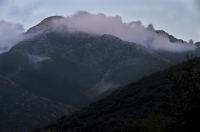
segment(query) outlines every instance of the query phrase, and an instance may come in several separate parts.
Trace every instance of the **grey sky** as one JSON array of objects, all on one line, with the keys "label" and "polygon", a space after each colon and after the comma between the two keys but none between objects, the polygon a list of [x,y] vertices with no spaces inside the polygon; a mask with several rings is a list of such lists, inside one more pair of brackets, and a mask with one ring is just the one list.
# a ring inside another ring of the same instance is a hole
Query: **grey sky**
[{"label": "grey sky", "polygon": [[128,22],[140,20],[146,26],[151,23],[153,24],[155,29],[162,29],[171,34],[179,38],[181,38],[187,41],[192,38],[195,41],[200,41],[200,17],[199,13],[200,9],[200,0],[0,0],[0,19],[4,19],[4,20],[24,25],[25,29],[27,29],[36,24],[46,17],[54,15],[60,15],[67,16],[72,14],[78,11],[87,11],[93,13],[102,13],[113,16],[117,15],[122,17],[123,21]]}]

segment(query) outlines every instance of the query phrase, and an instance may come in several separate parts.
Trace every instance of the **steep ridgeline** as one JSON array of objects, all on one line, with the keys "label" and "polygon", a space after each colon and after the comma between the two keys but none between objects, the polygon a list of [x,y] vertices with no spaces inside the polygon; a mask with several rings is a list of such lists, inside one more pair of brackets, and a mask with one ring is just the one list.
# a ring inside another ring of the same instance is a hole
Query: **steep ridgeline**
[{"label": "steep ridgeline", "polygon": [[56,102],[48,100],[48,99],[37,96],[21,88],[12,80],[8,77],[2,76],[0,74],[0,131],[5,132],[9,132],[20,131],[24,132],[32,130],[47,123],[51,121],[53,121],[64,114],[69,114],[73,111],[75,110],[75,109],[69,106]]},{"label": "steep ridgeline", "polygon": [[93,97],[100,94],[109,89],[125,85],[140,78],[145,75],[161,70],[172,65],[169,61],[137,44],[123,41],[116,37],[109,35],[97,36],[84,33],[70,32],[57,32],[47,32],[21,42],[16,45],[8,52],[0,55],[0,63],[4,65],[0,65],[0,74],[11,78],[20,86],[30,92],[44,97],[54,101],[61,102],[72,106],[78,108],[85,106],[91,99]]},{"label": "steep ridgeline", "polygon": [[[67,25],[68,21],[65,17],[59,16],[52,16],[45,19],[35,26],[29,29],[26,34],[36,34],[46,32],[53,32],[57,31],[58,32],[69,31],[74,32],[78,32],[77,29],[69,28],[71,27]],[[200,56],[200,49],[199,42],[196,42],[194,48],[196,45],[196,50],[181,51],[181,49],[179,53],[178,49],[174,53],[173,51],[161,50],[153,50],[153,52],[154,52],[166,59],[167,59],[173,63],[173,64],[177,64],[181,62],[186,60],[184,56],[192,54],[196,56]],[[181,39],[179,39],[173,36],[162,30],[152,30],[156,33],[162,38],[164,36],[168,37],[169,41],[170,42],[174,44],[174,48],[178,48],[176,47],[177,43],[178,43],[182,45],[191,46],[192,44],[193,43],[189,43]],[[149,47],[151,51],[153,49]],[[180,46],[179,44],[178,46]]]},{"label": "steep ridgeline", "polygon": [[[196,56],[200,56],[200,49],[199,42],[197,42],[192,46],[195,47],[196,45],[196,50],[181,51],[183,50],[178,51],[176,46],[177,44],[178,43],[182,45],[191,46],[192,44],[193,43],[189,43],[181,39],[179,39],[169,34],[163,30],[152,30],[156,33],[162,38],[164,36],[168,37],[169,41],[170,42],[174,44],[174,49],[175,47],[177,50],[177,51],[173,52],[174,51],[160,50],[153,50],[153,52],[154,52],[166,59],[167,59],[173,63],[173,64],[177,64],[181,62],[186,60],[185,57],[186,55],[190,55],[192,54]],[[53,16],[45,19],[37,25],[31,28],[27,31],[27,34],[37,34],[41,32],[44,32],[57,31],[61,32],[69,30],[73,32],[78,32],[75,29],[68,27],[67,23],[68,21],[65,17],[59,16]],[[153,49],[149,47],[151,51]],[[181,45],[177,45],[179,46]]]},{"label": "steep ridgeline", "polygon": [[181,61],[186,61],[186,55],[193,55],[197,57],[199,57],[200,55],[200,46],[199,44],[200,42],[196,42],[195,44],[190,44],[185,41],[181,39],[178,39],[162,30],[156,30],[156,33],[161,35],[165,35],[168,36],[170,42],[175,44],[173,45],[176,45],[176,43],[179,43],[183,45],[192,45],[196,46],[196,50],[192,51],[194,50],[182,51],[180,52],[176,51],[178,52],[173,52],[161,50],[153,51],[155,52],[161,56],[171,61],[172,63],[177,64],[183,62]]}]

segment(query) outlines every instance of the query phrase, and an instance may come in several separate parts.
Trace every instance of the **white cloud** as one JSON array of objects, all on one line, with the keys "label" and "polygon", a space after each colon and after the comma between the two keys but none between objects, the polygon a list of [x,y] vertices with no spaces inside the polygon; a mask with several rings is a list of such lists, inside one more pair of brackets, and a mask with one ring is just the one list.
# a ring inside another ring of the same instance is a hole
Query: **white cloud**
[{"label": "white cloud", "polygon": [[179,52],[191,50],[195,50],[193,49],[197,48],[193,45],[178,43],[171,43],[169,40],[168,36],[164,34],[157,34],[154,30],[153,28],[147,28],[143,25],[141,23],[135,22],[125,23],[120,16],[114,16],[116,17],[106,15],[101,13],[99,14],[93,14],[86,12],[81,11],[83,12],[78,12],[75,14],[62,19],[57,19],[53,21],[55,30],[64,28],[60,28],[58,27],[63,26],[67,27],[67,30],[72,31],[80,31],[98,35],[109,34],[116,36],[122,39],[123,40],[137,43],[154,50],[161,50],[175,52]]},{"label": "white cloud", "polygon": [[22,25],[18,24],[10,23],[12,22],[7,22],[3,20],[1,20],[0,23],[0,53],[8,51],[11,47],[15,45],[15,44],[23,39],[23,34],[24,30]]},{"label": "white cloud", "polygon": [[0,14],[1,18],[7,21],[11,21],[15,23],[22,23],[25,29],[29,28],[40,22],[41,20],[45,18],[56,14],[65,16],[73,13],[78,10],[85,10],[94,13],[104,12],[106,14],[114,16],[115,15],[119,15],[123,17],[123,21],[141,20],[146,27],[149,23],[153,23],[156,29],[162,29],[175,36],[182,39],[187,40],[192,39],[195,41],[200,41],[200,37],[199,33],[200,29],[200,19],[199,14],[200,4],[199,0],[140,0],[123,0],[125,1],[117,0],[88,0],[84,1],[76,0],[57,0],[59,1],[51,0],[27,0],[29,1],[21,0],[0,0]]}]

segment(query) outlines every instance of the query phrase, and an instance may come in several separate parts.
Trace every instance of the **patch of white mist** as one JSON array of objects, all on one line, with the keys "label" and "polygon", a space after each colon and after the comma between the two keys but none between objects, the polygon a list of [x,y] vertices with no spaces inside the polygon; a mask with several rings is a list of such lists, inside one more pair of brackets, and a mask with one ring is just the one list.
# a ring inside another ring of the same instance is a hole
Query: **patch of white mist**
[{"label": "patch of white mist", "polygon": [[27,54],[29,58],[30,62],[35,63],[41,62],[42,61],[49,60],[52,58],[44,56],[36,55]]},{"label": "patch of white mist", "polygon": [[109,90],[119,87],[119,84],[115,84],[111,82],[106,82],[103,78],[100,82],[96,83],[96,84],[93,88],[92,90],[94,94],[95,92],[95,95],[99,95]]},{"label": "patch of white mist", "polygon": [[24,39],[23,32],[24,34],[24,29],[22,25],[9,22],[3,21],[5,20],[0,20],[0,53],[6,52],[7,51],[11,48],[17,43],[23,40]]}]

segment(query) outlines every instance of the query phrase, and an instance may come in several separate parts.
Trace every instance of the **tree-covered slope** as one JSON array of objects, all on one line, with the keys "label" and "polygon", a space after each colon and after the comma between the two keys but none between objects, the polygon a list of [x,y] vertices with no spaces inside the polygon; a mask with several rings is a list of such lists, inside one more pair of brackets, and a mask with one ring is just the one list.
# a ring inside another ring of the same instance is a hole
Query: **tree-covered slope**
[{"label": "tree-covered slope", "polygon": [[[150,114],[159,112],[159,107],[162,101],[162,97],[163,93],[167,93],[172,85],[172,84],[168,78],[176,73],[178,74],[182,73],[186,65],[185,62],[178,65],[169,68],[163,71],[155,73],[150,76],[146,76],[141,79],[126,86],[118,89],[112,93],[112,94],[105,98],[93,103],[79,111],[75,112],[71,115],[67,116],[64,116],[53,123],[44,128],[43,130],[69,130],[92,131],[109,131],[116,130],[121,127],[125,126],[128,122],[132,122],[139,118],[147,118]],[[198,60],[198,65],[200,64],[200,60]]]},{"label": "tree-covered slope", "polygon": [[76,109],[58,102],[52,101],[46,98],[41,97],[33,94],[25,90],[20,87],[12,80],[8,77],[7,77],[0,75],[0,131],[4,132],[8,132],[19,131],[26,132],[34,129],[51,121],[53,121],[64,114],[69,114],[73,111]]}]

